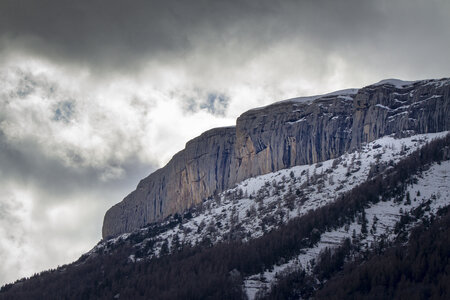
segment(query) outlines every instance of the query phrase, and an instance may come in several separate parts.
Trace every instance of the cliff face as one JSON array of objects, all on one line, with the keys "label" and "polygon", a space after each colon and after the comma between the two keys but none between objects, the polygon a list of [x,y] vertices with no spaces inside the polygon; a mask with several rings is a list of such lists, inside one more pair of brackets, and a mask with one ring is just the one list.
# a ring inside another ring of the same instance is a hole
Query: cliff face
[{"label": "cliff face", "polygon": [[115,235],[136,229],[146,224],[163,218],[173,213],[183,211],[193,205],[202,201],[206,197],[229,186],[230,168],[232,161],[235,142],[235,127],[211,129],[187,143],[185,149],[177,153],[166,166],[158,170],[139,182],[136,190],[131,193],[120,202],[107,211],[103,225],[103,237]]},{"label": "cliff face", "polygon": [[422,81],[403,85],[395,81],[383,82],[357,90],[348,90],[317,97],[293,99],[284,101],[265,107],[248,111],[237,119],[236,127],[219,128],[210,130],[187,143],[185,149],[176,154],[168,164],[150,175],[139,183],[136,190],[129,194],[125,199],[108,210],[105,216],[103,226],[103,237],[112,236],[131,231],[151,222],[160,220],[171,214],[183,211],[217,192],[222,191],[247,178],[275,171],[296,165],[314,163],[342,155],[345,151],[359,147],[363,143],[372,141],[382,136],[392,134],[405,135],[450,130],[450,79]]}]

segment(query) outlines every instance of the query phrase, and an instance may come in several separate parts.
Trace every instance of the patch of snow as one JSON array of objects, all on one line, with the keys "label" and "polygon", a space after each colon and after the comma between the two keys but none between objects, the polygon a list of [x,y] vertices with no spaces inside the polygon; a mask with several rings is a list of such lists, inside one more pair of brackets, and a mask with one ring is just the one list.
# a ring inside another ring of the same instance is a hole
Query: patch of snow
[{"label": "patch of snow", "polygon": [[300,119],[299,120],[287,122],[287,124],[293,124],[301,122],[306,121],[306,118],[304,117]]},{"label": "patch of snow", "polygon": [[403,111],[403,112],[398,113],[388,117],[388,121],[389,120],[388,122],[392,121],[399,116],[407,114],[406,115],[409,113],[407,111]]},{"label": "patch of snow", "polygon": [[[409,94],[407,93],[403,93],[393,92],[392,95],[396,95],[403,96]],[[397,101],[399,100],[395,99],[393,100],[397,100]]]},{"label": "patch of snow", "polygon": [[355,100],[353,98],[349,96],[340,95],[336,98],[342,99],[346,101],[351,101]]},{"label": "patch of snow", "polygon": [[397,99],[394,99],[394,102],[402,104],[406,102],[407,101],[401,101]]},{"label": "patch of snow", "polygon": [[343,89],[345,90],[341,90],[325,94],[305,97],[300,97],[288,99],[281,101],[275,103],[290,102],[298,102],[300,103],[313,101],[317,99],[334,96],[339,96],[339,98],[343,97],[347,97],[352,100],[354,99],[348,96],[351,95],[356,95],[359,89]]},{"label": "patch of snow", "polygon": [[401,106],[395,109],[393,109],[394,112],[400,110],[404,110],[410,108],[410,106],[408,105],[405,105]]},{"label": "patch of snow", "polygon": [[375,106],[383,109],[390,110],[392,110],[390,108],[381,104],[376,104]]},{"label": "patch of snow", "polygon": [[448,78],[441,78],[443,79],[431,80],[427,80],[429,81],[425,84],[428,85],[433,85],[438,88],[445,86],[450,84],[450,79]]},{"label": "patch of snow", "polygon": [[441,95],[434,95],[430,97],[423,100],[424,101],[426,101],[437,98],[441,98],[443,96]]},{"label": "patch of snow", "polygon": [[442,97],[442,95],[434,95],[432,96],[427,98],[419,101],[414,102],[412,105],[412,106],[416,106],[423,103],[428,101],[429,100]]}]

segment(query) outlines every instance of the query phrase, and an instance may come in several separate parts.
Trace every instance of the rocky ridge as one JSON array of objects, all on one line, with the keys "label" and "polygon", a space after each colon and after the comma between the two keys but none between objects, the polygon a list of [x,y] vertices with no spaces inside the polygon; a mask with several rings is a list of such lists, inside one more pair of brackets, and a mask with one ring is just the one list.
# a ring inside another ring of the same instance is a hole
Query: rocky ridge
[{"label": "rocky ridge", "polygon": [[104,238],[131,231],[152,222],[159,221],[172,214],[181,212],[218,192],[223,191],[248,178],[276,171],[298,165],[310,164],[338,157],[348,150],[359,148],[363,144],[393,133],[402,136],[420,133],[440,132],[450,129],[450,79],[403,82],[396,80],[388,80],[356,90],[347,90],[319,96],[286,100],[264,107],[247,111],[238,118],[235,127],[218,128],[210,130],[187,143],[185,149],[176,154],[166,166],[153,173],[139,183],[136,190],[131,193],[121,202],[109,209],[104,218],[103,231]]}]

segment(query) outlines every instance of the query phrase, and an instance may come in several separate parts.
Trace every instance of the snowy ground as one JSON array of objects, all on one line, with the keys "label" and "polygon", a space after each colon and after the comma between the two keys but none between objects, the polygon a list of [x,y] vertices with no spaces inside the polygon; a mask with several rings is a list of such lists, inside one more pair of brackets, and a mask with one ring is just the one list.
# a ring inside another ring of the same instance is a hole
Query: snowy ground
[{"label": "snowy ground", "polygon": [[[299,166],[245,180],[232,189],[226,191],[215,197],[206,200],[194,210],[189,218],[183,218],[180,224],[169,226],[170,221],[162,222],[159,226],[165,229],[155,235],[148,234],[154,227],[144,228],[134,232],[121,235],[113,239],[101,242],[89,252],[87,256],[109,252],[117,242],[127,240],[137,235],[142,237],[134,245],[135,253],[130,253],[130,261],[133,262],[158,256],[162,247],[167,247],[170,252],[174,240],[195,245],[206,239],[214,243],[229,239],[247,240],[258,237],[293,218],[334,201],[339,195],[353,188],[367,179],[373,169],[379,166],[389,167],[434,138],[445,136],[448,132],[417,135],[402,139],[396,139],[392,137],[385,137],[365,145],[359,152],[347,153],[338,158],[315,164]],[[327,238],[325,233],[323,243],[337,244],[340,240],[339,232]],[[378,207],[383,211],[389,211],[393,221],[400,207]],[[298,259],[302,265],[315,253],[308,253]],[[367,217],[371,223],[375,212],[367,210]],[[387,216],[380,223],[380,230],[389,219]]]},{"label": "snowy ground", "polygon": [[304,251],[295,258],[282,265],[276,265],[262,273],[249,276],[244,282],[244,287],[249,299],[254,299],[257,291],[268,291],[272,283],[276,282],[277,275],[299,267],[310,270],[312,261],[316,260],[321,251],[328,247],[331,248],[339,246],[347,238],[351,239],[354,233],[357,233],[363,247],[370,247],[371,243],[380,239],[382,235],[388,239],[393,239],[395,235],[394,230],[396,224],[400,219],[403,212],[408,212],[416,208],[430,199],[429,211],[427,207],[426,215],[434,215],[438,209],[450,204],[450,161],[445,161],[439,165],[436,164],[426,171],[422,175],[414,185],[408,187],[407,192],[410,196],[410,204],[405,197],[402,202],[395,202],[393,198],[392,200],[375,204],[365,210],[367,220],[368,220],[367,228],[369,229],[367,236],[361,235],[361,226],[357,221],[333,231],[323,233],[319,242],[314,248],[309,248]]}]

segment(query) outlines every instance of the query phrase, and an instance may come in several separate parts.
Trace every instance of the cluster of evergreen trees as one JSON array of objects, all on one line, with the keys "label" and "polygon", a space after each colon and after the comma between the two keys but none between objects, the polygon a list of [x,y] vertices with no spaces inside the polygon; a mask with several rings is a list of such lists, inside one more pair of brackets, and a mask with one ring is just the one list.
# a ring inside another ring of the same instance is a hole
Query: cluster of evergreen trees
[{"label": "cluster of evergreen trees", "polygon": [[[327,248],[321,252],[313,269],[308,275],[304,269],[298,268],[293,272],[280,276],[277,282],[268,295],[261,295],[260,299],[310,299],[404,299],[412,297],[412,299],[447,299],[450,294],[450,279],[448,271],[450,267],[450,206],[445,207],[437,212],[438,218],[425,216],[423,212],[429,209],[429,200],[425,202],[412,211],[412,215],[405,214],[396,226],[398,232],[397,239],[393,241],[380,240],[367,250],[361,251],[358,238],[346,239],[340,247],[333,249]],[[419,216],[421,222],[414,228],[406,246],[403,234],[411,222],[417,221]]]}]

